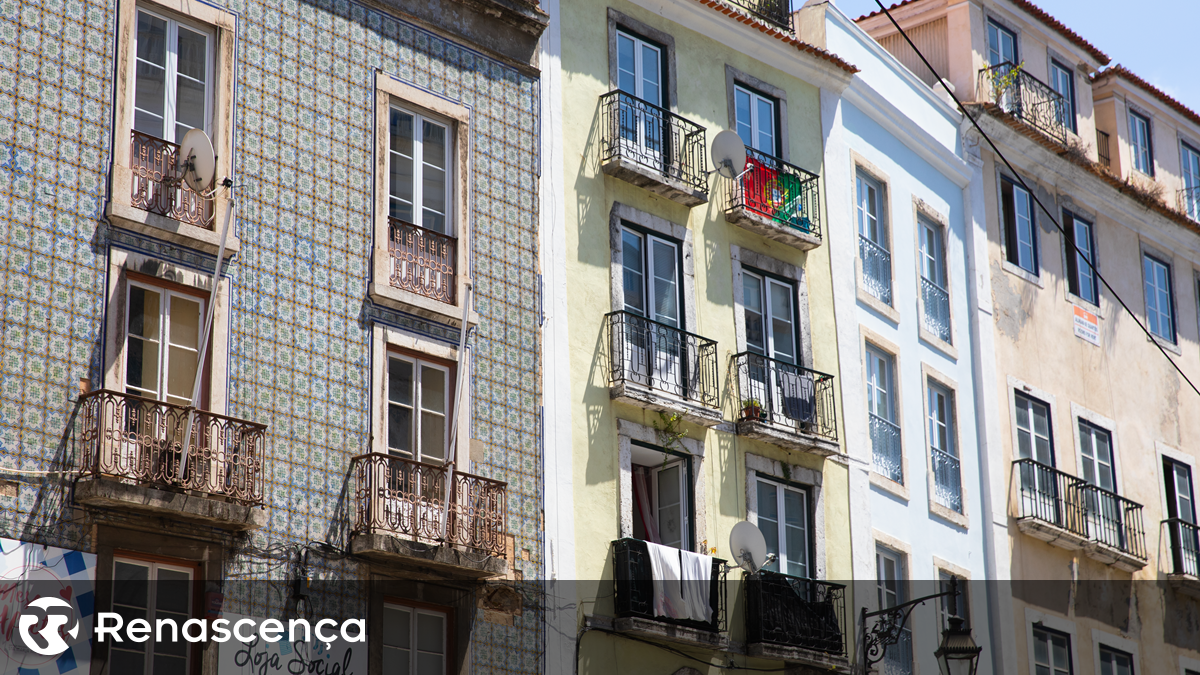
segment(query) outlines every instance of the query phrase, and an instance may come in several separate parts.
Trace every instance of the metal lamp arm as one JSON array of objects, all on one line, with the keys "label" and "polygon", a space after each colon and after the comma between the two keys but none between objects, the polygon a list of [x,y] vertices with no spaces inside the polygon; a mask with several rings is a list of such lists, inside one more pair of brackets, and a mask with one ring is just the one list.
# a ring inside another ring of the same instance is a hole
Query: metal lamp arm
[{"label": "metal lamp arm", "polygon": [[[950,590],[925,596],[884,609],[868,612],[865,607],[862,608],[861,617],[864,633],[862,648],[864,673],[870,672],[872,666],[882,660],[887,646],[897,644],[910,615],[917,606],[931,600],[959,594],[957,580],[952,577]],[[883,617],[874,627],[868,630],[866,624],[868,618]]]}]

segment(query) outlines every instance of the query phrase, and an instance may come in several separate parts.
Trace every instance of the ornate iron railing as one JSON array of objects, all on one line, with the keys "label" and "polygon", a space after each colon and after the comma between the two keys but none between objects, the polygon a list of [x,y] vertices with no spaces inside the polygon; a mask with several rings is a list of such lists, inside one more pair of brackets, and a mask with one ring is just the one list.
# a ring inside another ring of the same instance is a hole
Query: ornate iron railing
[{"label": "ornate iron railing", "polygon": [[1066,142],[1067,127],[1064,123],[1067,107],[1063,96],[1027,72],[1020,66],[1007,62],[1002,64],[980,69],[978,91],[1003,111],[1016,117],[1062,145]]},{"label": "ornate iron railing", "polygon": [[1200,222],[1200,186],[1194,186],[1179,190],[1179,198],[1181,211],[1194,221]]},{"label": "ornate iron railing", "polygon": [[733,5],[745,10],[757,18],[778,28],[790,34],[795,34],[791,21],[790,3],[786,0],[727,0]]},{"label": "ornate iron railing", "polygon": [[882,302],[890,306],[892,302],[891,271],[890,251],[860,234],[859,243],[863,282],[868,293]]},{"label": "ornate iron railing", "polygon": [[837,655],[845,654],[845,585],[800,578],[764,570],[757,574],[744,576],[747,599],[746,626],[748,643],[771,643],[792,646]]},{"label": "ornate iron railing", "polygon": [[370,453],[354,457],[351,461],[355,482],[355,532],[380,531],[400,535],[423,543],[458,545],[495,556],[506,557],[507,483],[454,470],[451,483],[449,466],[438,466],[380,453]]},{"label": "ornate iron railing", "polygon": [[667,178],[681,182],[707,195],[708,187],[705,165],[706,144],[704,127],[677,115],[668,110],[621,91],[613,91],[600,97],[601,126],[600,153],[602,162],[619,159],[633,163]]},{"label": "ornate iron railing", "polygon": [[[78,438],[81,451],[80,475],[85,478],[110,478],[120,481],[169,489],[192,490],[247,505],[260,505],[263,501],[264,447],[265,425],[111,390],[101,389],[82,395],[80,399],[82,421]],[[191,437],[185,441],[188,413],[194,413]]]},{"label": "ornate iron railing", "polygon": [[961,513],[963,509],[962,498],[961,466],[959,458],[938,448],[931,448],[931,460],[934,477],[934,498],[937,503],[945,507]]},{"label": "ornate iron railing", "polygon": [[1109,141],[1111,136],[1106,132],[1097,130],[1097,145],[1098,159],[1101,166],[1108,170],[1111,166],[1110,151]]},{"label": "ornate iron railing", "polygon": [[1166,527],[1171,551],[1171,562],[1170,573],[1200,577],[1200,529],[1197,525],[1178,518],[1171,518],[1162,521],[1162,525]]},{"label": "ornate iron railing", "polygon": [[951,318],[949,292],[928,279],[921,277],[921,285],[923,312],[923,324],[925,329],[947,343],[951,342]]},{"label": "ornate iron railing", "polygon": [[1145,535],[1143,530],[1142,505],[1095,485],[1084,482],[1078,489],[1077,499],[1082,501],[1087,532],[1090,540],[1102,543],[1142,559],[1146,559]]},{"label": "ornate iron railing", "polygon": [[181,180],[178,165],[178,145],[137,131],[132,131],[130,160],[132,172],[131,181],[131,203],[133,207],[207,229],[213,229],[212,214],[212,201],[202,197]]},{"label": "ornate iron railing", "polygon": [[836,411],[834,401],[834,376],[798,366],[750,352],[743,352],[734,356],[739,388],[740,406],[738,416],[740,421],[761,421],[797,427],[803,432],[823,437],[833,441],[837,441]]},{"label": "ornate iron railing", "polygon": [[1014,462],[1014,470],[1019,483],[1019,497],[1018,517],[1035,519],[1060,527],[1088,540],[1101,543],[1142,559],[1147,557],[1143,524],[1142,505],[1049,466],[1030,459],[1021,459]]},{"label": "ornate iron railing", "polygon": [[819,209],[819,176],[766,154],[747,147],[747,169],[740,179],[731,183],[728,209],[741,208],[813,236],[821,237]]},{"label": "ornate iron railing", "polygon": [[873,413],[869,413],[869,434],[872,445],[873,468],[876,472],[898,483],[903,483],[903,469],[901,439],[901,431],[899,426]]},{"label": "ornate iron railing", "polygon": [[625,311],[606,314],[611,352],[610,385],[630,384],[662,392],[712,408],[718,407],[717,364],[716,342]]},{"label": "ornate iron railing", "polygon": [[706,622],[657,616],[654,610],[654,583],[649,551],[645,541],[629,538],[613,541],[614,557],[615,607],[617,617],[632,617],[648,619],[714,632],[726,631],[726,578],[725,561],[713,558],[709,592],[711,615],[711,620]]},{"label": "ornate iron railing", "polygon": [[391,261],[390,286],[450,304],[455,304],[456,289],[457,239],[395,218],[389,218],[389,235],[388,248]]}]

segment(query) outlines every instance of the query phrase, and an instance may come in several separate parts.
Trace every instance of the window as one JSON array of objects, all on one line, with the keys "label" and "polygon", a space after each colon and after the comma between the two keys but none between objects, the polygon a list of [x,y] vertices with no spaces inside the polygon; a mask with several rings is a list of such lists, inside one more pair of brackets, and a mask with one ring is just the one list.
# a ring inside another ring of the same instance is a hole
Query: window
[{"label": "window", "polygon": [[1111,436],[1109,432],[1081,419],[1079,425],[1083,479],[1089,483],[1111,492],[1116,492],[1116,485],[1114,464],[1111,445]]},{"label": "window", "polygon": [[1044,465],[1053,467],[1055,463],[1053,444],[1049,421],[1050,409],[1047,404],[1017,392],[1015,396],[1018,451],[1018,456],[1023,459],[1032,459]]},{"label": "window", "polygon": [[791,364],[797,364],[799,360],[794,302],[795,292],[793,285],[762,274],[744,269],[742,276],[743,282],[744,318],[748,351]]},{"label": "window", "polygon": [[1094,227],[1092,223],[1082,219],[1070,212],[1064,211],[1063,225],[1066,232],[1067,249],[1066,254],[1069,292],[1090,303],[1098,305],[1099,300],[1098,281],[1094,267],[1095,255]]},{"label": "window", "polygon": [[1059,122],[1072,132],[1076,132],[1076,121],[1075,112],[1076,108],[1074,76],[1070,68],[1055,60],[1050,61],[1050,83],[1052,88],[1063,97],[1063,104],[1059,111]]},{"label": "window", "polygon": [[137,26],[134,52],[133,127],[136,131],[171,142],[179,143],[188,130],[195,128],[210,132],[208,123],[211,111],[211,81],[213,39],[210,33],[140,8],[137,12]]},{"label": "window", "polygon": [[691,457],[674,453],[633,441],[631,448],[632,453],[633,523],[635,537],[655,544],[690,550],[692,538],[690,515],[692,511],[690,486]]},{"label": "window", "polygon": [[411,673],[415,675],[446,675],[449,671],[448,662],[447,613],[428,609],[389,604],[385,604],[383,622],[383,648],[382,653],[383,671],[390,673]]},{"label": "window", "polygon": [[969,597],[969,582],[964,578],[947,571],[938,569],[938,585],[937,592],[942,593],[949,592],[951,588],[951,581],[957,579],[958,596],[943,596],[938,604],[939,622],[943,628],[948,627],[948,618],[955,617],[963,619],[966,625],[970,626]]},{"label": "window", "polygon": [[928,439],[934,476],[934,501],[940,505],[961,513],[963,509],[962,496],[961,469],[955,441],[955,427],[953,395],[942,386],[930,383],[927,390],[928,406]]},{"label": "window", "polygon": [[1184,142],[1181,146],[1184,188],[1183,197],[1183,207],[1186,214],[1194,220],[1200,221],[1200,151]]},{"label": "window", "polygon": [[864,284],[868,293],[886,304],[891,305],[891,275],[890,254],[885,225],[882,219],[882,187],[879,182],[860,171],[856,175],[857,214],[860,244],[860,256]]},{"label": "window", "polygon": [[1154,176],[1153,157],[1150,130],[1150,118],[1130,110],[1129,115],[1130,137],[1130,147],[1133,158],[1133,168],[1149,176]]},{"label": "window", "polygon": [[453,231],[449,226],[451,217],[450,172],[452,140],[449,125],[395,106],[389,112],[389,216],[404,222],[414,224],[439,234],[452,235]]},{"label": "window", "polygon": [[1081,419],[1078,423],[1082,477],[1090,485],[1101,490],[1088,489],[1084,494],[1085,519],[1089,536],[1093,539],[1120,547],[1125,546],[1124,511],[1116,495],[1117,488],[1114,459],[1110,432]]},{"label": "window", "polygon": [[1034,654],[1035,675],[1071,675],[1072,671],[1070,652],[1070,638],[1067,634],[1057,632],[1035,624],[1032,631],[1034,646],[1033,650]]},{"label": "window", "polygon": [[1147,328],[1152,334],[1174,344],[1176,340],[1173,306],[1173,295],[1170,265],[1150,255],[1144,254],[1144,277],[1147,318]]},{"label": "window", "polygon": [[182,406],[191,405],[199,359],[200,340],[203,324],[203,299],[179,291],[132,281],[128,284],[126,311],[125,386],[127,393]]},{"label": "window", "polygon": [[1027,460],[1019,462],[1021,517],[1029,516],[1055,524],[1061,524],[1063,517],[1058,486],[1050,418],[1050,409],[1047,404],[1017,392],[1015,398],[1016,439],[1018,460]]},{"label": "window", "polygon": [[1029,192],[1005,177],[1001,182],[1002,207],[1004,219],[1006,254],[1008,262],[1034,275],[1038,275],[1037,242],[1033,213],[1033,203]]},{"label": "window", "polygon": [[918,218],[919,250],[918,255],[921,280],[921,296],[923,312],[923,324],[925,329],[944,342],[951,343],[950,300],[947,285],[946,260],[942,228],[923,218]]},{"label": "window", "polygon": [[[145,619],[153,629],[158,619],[173,620],[180,627],[192,616],[192,582],[194,570],[190,567],[138,560],[115,558],[113,570],[113,611],[120,615],[126,624],[133,619]],[[140,643],[127,640],[111,645],[110,672],[126,674],[168,673],[187,675],[190,671],[191,661],[188,642],[182,639],[171,640],[169,629],[162,634],[165,640],[159,642],[157,631],[152,632],[149,641]]]},{"label": "window", "polygon": [[1100,675],[1134,675],[1131,655],[1104,645],[1099,645],[1100,671]]},{"label": "window", "polygon": [[[883,545],[877,545],[877,585],[879,608],[885,609],[907,602],[906,575],[904,569],[904,555]],[[890,675],[908,675],[912,673],[912,636],[910,627],[905,626],[900,634],[897,643],[887,647],[884,657],[884,671]]]},{"label": "window", "polygon": [[388,356],[387,389],[388,453],[424,463],[441,464],[446,461],[450,405],[450,371],[448,367],[406,356],[393,354]]},{"label": "window", "polygon": [[675,328],[680,328],[678,266],[679,248],[677,243],[625,228],[622,232],[622,253],[624,300],[625,310]]},{"label": "window", "polygon": [[779,557],[766,569],[802,578],[812,578],[809,562],[811,546],[810,540],[809,495],[807,491],[765,480],[759,479],[757,483],[757,509],[758,525],[766,540],[768,553],[774,553]]},{"label": "window", "polygon": [[739,86],[735,86],[734,90],[737,131],[746,146],[766,155],[779,156],[779,151],[776,130],[776,103],[773,99]]},{"label": "window", "polygon": [[1200,576],[1200,537],[1195,526],[1196,522],[1195,505],[1190,466],[1164,457],[1163,465],[1167,506],[1167,516],[1170,520],[1169,531],[1174,573]]},{"label": "window", "polygon": [[866,352],[867,393],[869,428],[872,445],[874,471],[898,483],[903,483],[903,468],[900,433],[900,428],[895,422],[896,412],[892,357],[872,346],[868,345]]},{"label": "window", "polygon": [[1017,46],[1016,35],[1011,31],[1001,26],[994,21],[989,20],[987,25],[989,54],[989,62],[991,66],[997,66],[1007,63],[1017,64]]},{"label": "window", "polygon": [[650,104],[651,108],[636,102],[622,102],[620,113],[620,129],[623,151],[630,152],[644,159],[658,161],[663,150],[663,115],[660,109],[663,105],[663,71],[662,48],[625,32],[618,31],[616,36],[617,46],[617,84],[619,90]]}]

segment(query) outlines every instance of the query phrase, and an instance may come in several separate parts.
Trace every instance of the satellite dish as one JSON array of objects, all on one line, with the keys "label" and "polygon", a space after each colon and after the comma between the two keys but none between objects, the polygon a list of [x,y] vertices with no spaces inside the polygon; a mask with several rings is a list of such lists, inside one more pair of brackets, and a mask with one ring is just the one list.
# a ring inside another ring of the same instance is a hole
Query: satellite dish
[{"label": "satellite dish", "polygon": [[759,529],[753,524],[747,521],[743,521],[736,524],[733,528],[730,535],[730,548],[737,564],[751,574],[757,573],[767,561],[767,548],[765,538]]},{"label": "satellite dish", "polygon": [[191,129],[184,137],[179,149],[178,160],[182,176],[181,177],[192,190],[198,193],[207,191],[215,176],[216,166],[215,152],[208,136],[201,129]]},{"label": "satellite dish", "polygon": [[743,172],[746,162],[746,149],[745,145],[737,133],[731,130],[723,130],[714,137],[711,148],[711,158],[717,172],[729,179],[733,179]]}]

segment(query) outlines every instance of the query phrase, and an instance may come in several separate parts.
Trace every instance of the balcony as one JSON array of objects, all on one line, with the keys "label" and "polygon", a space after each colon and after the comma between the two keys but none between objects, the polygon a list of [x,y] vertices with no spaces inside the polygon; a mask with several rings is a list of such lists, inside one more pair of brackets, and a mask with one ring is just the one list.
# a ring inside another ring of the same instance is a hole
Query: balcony
[{"label": "balcony", "polygon": [[[79,503],[95,507],[133,511],[149,516],[164,516],[234,530],[246,530],[264,525],[266,513],[259,508],[263,502],[265,425],[101,388],[80,396],[80,428],[78,436],[81,464],[74,497]],[[189,415],[192,419],[192,435],[185,441]]]},{"label": "balcony", "polygon": [[507,574],[507,484],[502,482],[392,455],[371,453],[355,457],[350,461],[353,478],[354,522],[351,543],[352,553],[447,578],[472,581]]},{"label": "balcony", "polygon": [[904,478],[901,433],[900,427],[892,422],[873,413],[868,413],[869,436],[872,446],[873,471],[897,483],[903,484]]},{"label": "balcony", "polygon": [[1166,532],[1171,554],[1167,577],[1169,583],[1176,591],[1200,600],[1200,529],[1197,525],[1178,518],[1170,518],[1160,523]]},{"label": "balcony", "polygon": [[1179,191],[1178,195],[1180,211],[1192,220],[1196,222],[1200,222],[1200,186],[1192,186]]},{"label": "balcony", "polygon": [[615,606],[616,619],[613,627],[619,631],[682,644],[715,648],[725,648],[729,642],[722,634],[726,629],[726,574],[723,560],[713,559],[710,586],[711,621],[703,622],[657,616],[654,611],[654,585],[650,558],[646,542],[630,538],[613,541],[614,554]]},{"label": "balcony", "polygon": [[178,165],[179,145],[136,131],[131,132],[132,193],[131,198],[133,207],[191,225],[209,230],[213,229],[211,201],[200,196],[177,177],[181,175]]},{"label": "balcony", "polygon": [[722,418],[718,397],[716,342],[625,311],[606,314],[610,347],[610,395],[612,399],[663,412],[680,414],[689,421],[708,426],[720,423]]},{"label": "balcony", "polygon": [[744,352],[733,356],[738,382],[739,402],[737,434],[823,457],[839,454],[834,393],[834,377],[829,375],[750,352]]},{"label": "balcony", "polygon": [[1147,560],[1141,505],[1049,466],[1030,459],[1021,459],[1013,462],[1018,526],[1022,532],[1067,550],[1083,550],[1090,558],[1132,573],[1145,566]]},{"label": "balcony", "polygon": [[1009,114],[1035,129],[1060,145],[1065,145],[1068,131],[1067,118],[1067,108],[1064,98],[1049,86],[1028,73],[1020,66],[1008,62],[979,70],[978,92],[985,102],[993,104],[1001,111]]},{"label": "balcony", "polygon": [[757,19],[789,34],[794,34],[791,18],[790,3],[786,0],[726,0],[732,5],[746,11]]},{"label": "balcony", "polygon": [[389,230],[388,249],[391,264],[389,282],[391,287],[452,305],[456,302],[457,239],[395,218],[389,218]]},{"label": "balcony", "polygon": [[890,252],[870,239],[860,234],[859,239],[859,255],[862,272],[862,282],[867,293],[889,307],[892,305],[891,268]]},{"label": "balcony", "polygon": [[746,621],[747,651],[750,656],[784,660],[827,671],[848,669],[845,632],[845,585],[799,578],[764,570],[757,574],[744,576],[747,598]]},{"label": "balcony", "polygon": [[621,91],[614,91],[600,97],[600,163],[604,173],[644,188],[686,206],[692,207],[708,202],[708,186],[706,168],[706,145],[704,128],[665,109]]},{"label": "balcony", "polygon": [[725,212],[727,221],[780,243],[802,250],[809,250],[820,245],[822,240],[820,225],[819,176],[747,147],[747,169],[740,179],[730,182],[728,205]]},{"label": "balcony", "polygon": [[959,514],[963,513],[961,470],[961,463],[959,458],[938,448],[930,448],[934,481],[934,501],[938,504]]},{"label": "balcony", "polygon": [[922,324],[923,328],[939,340],[946,343],[951,343],[951,321],[950,300],[948,291],[928,279],[921,277],[922,304],[923,308]]}]

